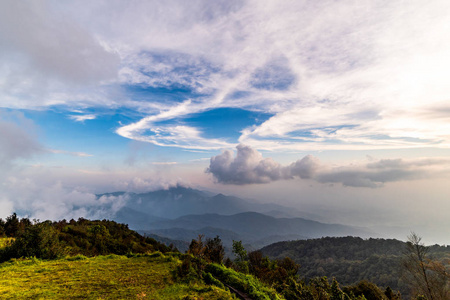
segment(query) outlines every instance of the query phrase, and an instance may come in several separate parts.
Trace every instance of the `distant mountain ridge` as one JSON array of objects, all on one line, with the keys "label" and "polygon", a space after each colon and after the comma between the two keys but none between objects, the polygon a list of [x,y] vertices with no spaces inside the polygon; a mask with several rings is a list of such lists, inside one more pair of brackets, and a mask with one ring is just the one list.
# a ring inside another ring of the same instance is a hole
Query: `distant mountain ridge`
[{"label": "distant mountain ridge", "polygon": [[[202,232],[202,230],[210,235],[218,235],[222,237],[227,246],[228,237],[233,236],[233,239],[239,239],[254,246],[266,245],[278,241],[297,239],[316,238],[327,236],[341,236],[345,235],[364,236],[370,235],[370,232],[354,227],[336,224],[326,224],[300,218],[276,218],[259,213],[253,212],[246,212],[233,215],[206,214],[200,215],[188,215],[172,220],[166,220],[149,224],[147,231],[156,234],[160,234],[165,233],[168,238],[182,239],[180,232],[184,230],[187,236],[191,237],[188,231]],[[173,231],[174,227],[178,230]]]},{"label": "distant mountain ridge", "polygon": [[174,219],[185,215],[196,214],[208,214],[215,213],[223,215],[229,215],[251,211],[269,214],[272,212],[280,215],[294,217],[314,218],[313,214],[304,213],[293,208],[271,203],[260,203],[256,201],[243,199],[233,196],[227,196],[220,193],[211,196],[211,193],[181,186],[177,186],[164,190],[159,190],[140,194],[134,193],[119,192],[99,194],[97,197],[108,196],[120,196],[127,195],[129,198],[125,206],[128,210],[132,209],[140,213],[144,213],[151,217]]},{"label": "distant mountain ridge", "polygon": [[325,236],[345,236],[349,235],[367,237],[372,233],[367,229],[337,224],[328,224],[303,218],[309,214],[291,208],[276,204],[261,203],[221,194],[211,195],[211,193],[185,187],[177,186],[168,189],[139,194],[133,193],[117,192],[98,195],[98,197],[107,196],[127,196],[127,203],[112,217],[115,221],[128,224],[130,228],[149,235],[161,236],[161,240],[169,239],[189,242],[200,234],[204,234],[208,237],[220,236],[226,246],[231,246],[232,240],[241,240],[254,249],[279,241],[312,238],[319,238]]}]

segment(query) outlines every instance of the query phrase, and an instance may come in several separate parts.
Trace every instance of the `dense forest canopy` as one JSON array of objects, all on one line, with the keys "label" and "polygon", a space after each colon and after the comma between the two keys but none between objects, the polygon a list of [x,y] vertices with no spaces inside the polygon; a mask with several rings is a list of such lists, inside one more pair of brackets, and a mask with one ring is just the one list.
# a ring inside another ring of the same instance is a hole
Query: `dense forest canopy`
[{"label": "dense forest canopy", "polygon": [[[300,275],[307,279],[324,276],[334,277],[343,284],[348,285],[364,280],[373,282],[382,287],[388,287],[401,291],[402,295],[409,295],[411,290],[410,279],[405,276],[405,271],[402,265],[408,243],[392,239],[364,239],[356,237],[327,237],[318,239],[278,242],[261,249],[262,253],[273,259],[279,259],[285,257],[290,257],[301,266]],[[450,268],[450,246],[428,246],[428,257],[434,261],[442,262]]]}]

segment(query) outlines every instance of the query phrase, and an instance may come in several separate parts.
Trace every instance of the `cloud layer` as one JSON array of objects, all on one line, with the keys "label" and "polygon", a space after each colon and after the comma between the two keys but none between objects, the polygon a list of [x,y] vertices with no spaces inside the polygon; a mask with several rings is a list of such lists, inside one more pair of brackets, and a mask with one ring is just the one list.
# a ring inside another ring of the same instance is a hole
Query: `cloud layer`
[{"label": "cloud layer", "polygon": [[[136,111],[143,115],[141,119],[120,125],[116,132],[124,137],[161,146],[208,150],[232,147],[240,143],[264,150],[381,149],[426,147],[449,147],[449,116],[440,112],[449,110],[448,99],[450,89],[446,79],[450,74],[448,17],[450,6],[446,1],[429,1],[425,7],[422,1],[374,3],[370,1],[338,2],[329,0],[320,2],[234,1],[155,2],[137,1],[130,5],[117,1],[75,2],[67,1],[60,3],[52,1],[26,2],[5,1],[0,4],[0,37],[4,42],[0,47],[0,106],[16,108],[47,108],[58,104],[69,109],[98,108],[121,108]],[[243,128],[237,140],[227,140],[220,136],[207,137],[201,128],[184,124],[182,120],[190,115],[223,107],[270,112],[274,116],[263,123]],[[92,119],[92,114],[72,117],[77,121]],[[180,94],[168,100],[166,94],[174,91]],[[163,122],[179,120],[178,126],[168,125]]]},{"label": "cloud layer", "polygon": [[231,150],[225,150],[220,154],[211,158],[209,167],[206,172],[212,174],[218,183],[241,185],[250,184],[269,183],[273,181],[293,179],[310,179],[322,183],[339,183],[344,186],[357,187],[368,187],[373,188],[380,187],[389,182],[421,179],[432,176],[448,174],[450,170],[450,159],[419,159],[408,161],[400,159],[384,159],[377,161],[348,166],[332,167],[324,165],[314,156],[308,155],[286,166],[282,166],[271,158],[263,158],[262,154],[251,147],[240,144],[236,148],[236,157]]},{"label": "cloud layer", "polygon": [[34,124],[27,119],[20,113],[16,113],[8,114],[0,112],[0,171],[4,168],[10,167],[17,159],[27,159],[37,154],[44,152],[44,148],[33,134],[36,130]]}]

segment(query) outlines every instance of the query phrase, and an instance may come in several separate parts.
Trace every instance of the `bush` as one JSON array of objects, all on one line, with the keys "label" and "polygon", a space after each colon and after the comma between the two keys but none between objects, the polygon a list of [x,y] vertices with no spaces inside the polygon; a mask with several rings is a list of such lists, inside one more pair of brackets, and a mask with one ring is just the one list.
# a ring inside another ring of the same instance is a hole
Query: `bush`
[{"label": "bush", "polygon": [[203,278],[206,284],[213,285],[214,285],[220,288],[224,289],[225,287],[222,283],[211,275],[211,273],[204,273],[203,276]]},{"label": "bush", "polygon": [[208,264],[205,269],[205,272],[211,273],[214,277],[218,279],[222,282],[238,290],[248,294],[252,299],[260,300],[261,299],[280,299],[277,293],[272,289],[265,286],[257,279],[251,275],[246,275],[225,267],[221,265],[215,264]]},{"label": "bush", "polygon": [[12,258],[29,257],[35,257],[43,259],[54,259],[63,255],[63,248],[58,240],[56,231],[49,222],[44,222],[27,228],[24,232],[19,234],[15,240],[11,245],[4,248],[0,253],[0,258],[2,262]]}]

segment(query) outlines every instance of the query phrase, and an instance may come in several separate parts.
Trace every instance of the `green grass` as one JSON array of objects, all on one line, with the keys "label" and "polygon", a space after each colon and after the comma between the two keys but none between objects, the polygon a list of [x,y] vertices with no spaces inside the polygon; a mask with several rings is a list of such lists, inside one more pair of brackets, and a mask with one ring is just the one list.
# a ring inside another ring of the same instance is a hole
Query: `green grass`
[{"label": "green grass", "polygon": [[44,261],[34,258],[13,260],[0,264],[0,298],[19,299],[168,299],[233,299],[229,291],[205,284],[201,282],[188,284],[175,281],[172,273],[181,262],[176,256],[154,255],[138,255],[130,257],[113,255],[88,258],[81,255],[64,259]]}]

